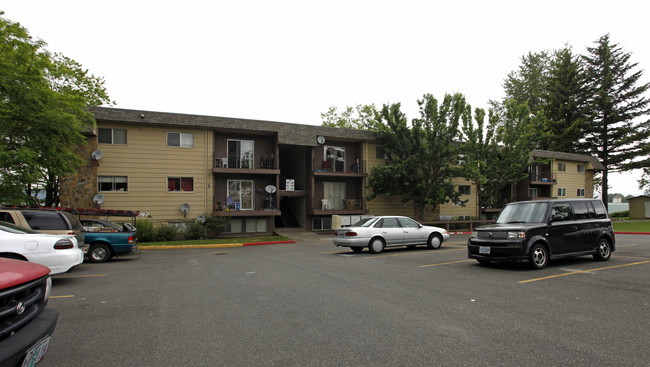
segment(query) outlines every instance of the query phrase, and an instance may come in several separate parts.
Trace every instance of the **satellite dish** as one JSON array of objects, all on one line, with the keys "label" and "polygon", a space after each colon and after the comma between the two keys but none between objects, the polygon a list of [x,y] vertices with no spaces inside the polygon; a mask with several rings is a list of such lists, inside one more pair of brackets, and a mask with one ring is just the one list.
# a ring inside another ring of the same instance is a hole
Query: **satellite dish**
[{"label": "satellite dish", "polygon": [[318,144],[322,144],[321,145],[325,143],[325,137],[323,136],[318,136],[317,139]]},{"label": "satellite dish", "polygon": [[201,223],[205,223],[206,219],[207,218],[203,215],[198,215],[196,218],[196,222]]},{"label": "satellite dish", "polygon": [[98,204],[102,204],[104,201],[104,196],[101,194],[95,194],[93,198],[94,203]]},{"label": "satellite dish", "polygon": [[265,189],[266,192],[270,194],[272,194],[276,192],[277,190],[275,186],[273,185],[267,185]]},{"label": "satellite dish", "polygon": [[94,160],[99,160],[103,158],[103,152],[100,150],[94,150],[91,155]]},{"label": "satellite dish", "polygon": [[189,212],[190,208],[190,205],[187,203],[183,203],[181,206],[181,210],[184,214],[185,213]]}]

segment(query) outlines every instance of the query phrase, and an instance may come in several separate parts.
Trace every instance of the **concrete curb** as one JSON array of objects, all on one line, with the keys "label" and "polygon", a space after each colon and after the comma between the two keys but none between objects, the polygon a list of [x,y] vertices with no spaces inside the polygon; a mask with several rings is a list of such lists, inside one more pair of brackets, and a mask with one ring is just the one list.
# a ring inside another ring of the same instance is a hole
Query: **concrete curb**
[{"label": "concrete curb", "polygon": [[295,243],[295,241],[280,241],[258,242],[243,243],[221,244],[190,245],[172,245],[150,246],[139,246],[138,249],[141,250],[150,250],[173,249],[198,249],[221,248],[228,248],[249,246],[264,245],[278,244]]}]

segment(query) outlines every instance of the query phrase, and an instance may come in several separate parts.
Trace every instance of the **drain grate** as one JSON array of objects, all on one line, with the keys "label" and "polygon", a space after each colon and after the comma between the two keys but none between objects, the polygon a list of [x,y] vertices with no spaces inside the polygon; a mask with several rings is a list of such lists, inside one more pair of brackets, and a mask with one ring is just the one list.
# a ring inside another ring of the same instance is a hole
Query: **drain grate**
[{"label": "drain grate", "polygon": [[228,253],[224,253],[220,252],[221,253],[215,253],[212,255],[225,255]]}]

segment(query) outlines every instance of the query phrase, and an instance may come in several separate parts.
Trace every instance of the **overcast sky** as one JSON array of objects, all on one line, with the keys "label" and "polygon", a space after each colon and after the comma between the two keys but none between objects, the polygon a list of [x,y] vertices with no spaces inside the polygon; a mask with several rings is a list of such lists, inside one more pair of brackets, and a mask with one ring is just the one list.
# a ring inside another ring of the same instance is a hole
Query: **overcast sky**
[{"label": "overcast sky", "polygon": [[[417,117],[417,100],[428,92],[440,99],[447,93],[463,92],[471,106],[487,108],[488,100],[503,98],[503,79],[519,66],[521,56],[531,51],[554,50],[569,44],[580,55],[601,36],[609,32],[612,41],[621,45],[645,73],[641,82],[649,83],[650,49],[647,45],[647,14],[650,7],[639,1],[498,1],[356,1],[352,0],[304,1],[166,1],[122,0],[102,1],[2,0],[0,7],[5,17],[26,27],[32,36],[48,42],[48,50],[61,53],[79,62],[93,74],[105,78],[108,93],[120,108],[256,119],[315,125],[321,125],[321,114],[331,106],[342,108],[359,104],[400,103],[409,120]],[[611,193],[641,194],[636,181],[640,172],[612,176]]]}]

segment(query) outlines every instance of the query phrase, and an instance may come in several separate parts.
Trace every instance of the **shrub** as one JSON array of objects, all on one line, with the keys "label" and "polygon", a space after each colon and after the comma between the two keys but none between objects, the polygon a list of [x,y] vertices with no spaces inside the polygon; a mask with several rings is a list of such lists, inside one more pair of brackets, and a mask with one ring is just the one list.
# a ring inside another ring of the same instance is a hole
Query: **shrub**
[{"label": "shrub", "polygon": [[157,227],[156,226],[155,235],[155,241],[173,241],[178,239],[180,230],[177,226],[171,225],[162,225]]},{"label": "shrub", "polygon": [[135,224],[137,231],[136,233],[138,242],[149,242],[154,240],[154,236],[155,232],[154,233],[153,223],[149,220],[138,220]]},{"label": "shrub", "polygon": [[220,233],[228,227],[230,219],[230,217],[214,216],[208,216],[205,223],[205,227],[207,231],[207,238],[216,238],[219,233]]},{"label": "shrub", "polygon": [[630,216],[630,211],[628,210],[624,211],[616,212],[610,214],[610,217],[619,219],[622,218],[626,218]]},{"label": "shrub", "polygon": [[184,228],[183,234],[186,239],[194,240],[199,239],[205,239],[207,236],[207,232],[206,227],[204,224],[196,222],[192,222],[186,224]]}]

